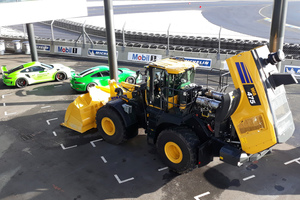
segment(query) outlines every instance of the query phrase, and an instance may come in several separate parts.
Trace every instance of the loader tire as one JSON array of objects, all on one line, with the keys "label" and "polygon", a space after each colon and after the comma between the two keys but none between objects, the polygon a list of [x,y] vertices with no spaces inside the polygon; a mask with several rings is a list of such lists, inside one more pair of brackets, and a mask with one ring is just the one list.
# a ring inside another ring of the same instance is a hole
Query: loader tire
[{"label": "loader tire", "polygon": [[188,172],[192,170],[196,167],[197,161],[197,148],[200,143],[199,139],[194,132],[187,128],[178,128],[176,129],[170,129],[162,131],[159,135],[157,141],[156,145],[158,153],[163,163],[167,165],[169,169],[178,173],[181,174]]},{"label": "loader tire", "polygon": [[126,135],[127,139],[130,139],[136,137],[138,134],[138,129],[137,125],[132,125],[131,127],[126,130]]},{"label": "loader tire", "polygon": [[105,141],[112,144],[120,144],[126,141],[127,139],[126,130],[122,119],[116,111],[112,108],[105,106],[104,106],[97,111],[96,120],[98,130]]}]

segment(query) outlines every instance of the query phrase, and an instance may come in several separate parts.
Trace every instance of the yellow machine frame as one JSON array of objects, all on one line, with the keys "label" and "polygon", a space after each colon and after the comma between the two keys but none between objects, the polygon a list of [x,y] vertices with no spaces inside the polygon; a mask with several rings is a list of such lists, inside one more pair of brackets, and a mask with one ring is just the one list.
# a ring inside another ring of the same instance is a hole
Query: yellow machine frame
[{"label": "yellow machine frame", "polygon": [[239,88],[241,92],[241,96],[240,103],[236,110],[231,117],[233,123],[235,127],[242,146],[242,150],[249,154],[253,154],[269,148],[277,143],[272,115],[262,81],[260,80],[260,76],[254,60],[251,51],[244,52],[228,59],[227,62],[235,88]]}]

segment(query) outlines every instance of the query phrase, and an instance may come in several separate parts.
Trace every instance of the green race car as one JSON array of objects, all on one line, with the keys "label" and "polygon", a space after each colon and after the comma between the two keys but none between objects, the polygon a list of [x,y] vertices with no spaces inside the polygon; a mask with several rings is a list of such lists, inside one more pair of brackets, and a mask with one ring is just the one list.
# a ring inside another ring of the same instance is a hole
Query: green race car
[{"label": "green race car", "polygon": [[52,64],[50,65],[35,61],[36,62],[32,62],[24,64],[9,70],[7,70],[6,66],[2,66],[1,68],[2,72],[3,83],[7,85],[8,86],[16,86],[20,88],[33,84],[42,82],[53,81],[53,80],[62,81],[66,79],[71,77],[71,74],[75,74],[74,70],[68,67],[61,64]]},{"label": "green race car", "polygon": [[[109,83],[110,78],[109,67],[107,66],[97,66],[85,70],[76,75],[72,75],[70,82],[71,87],[75,90],[81,92],[88,92],[90,88],[96,86],[96,85],[107,86]],[[122,82],[125,81],[133,84],[137,82],[137,83],[141,82],[140,76],[136,81],[136,72],[126,68],[119,68],[117,74],[118,72],[118,78],[119,78],[118,82]]]}]

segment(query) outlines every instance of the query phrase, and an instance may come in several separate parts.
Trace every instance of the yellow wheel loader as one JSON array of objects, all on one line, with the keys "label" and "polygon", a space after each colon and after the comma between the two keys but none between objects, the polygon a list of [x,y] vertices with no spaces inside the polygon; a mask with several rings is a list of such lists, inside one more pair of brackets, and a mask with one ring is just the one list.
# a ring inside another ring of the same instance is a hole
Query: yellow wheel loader
[{"label": "yellow wheel loader", "polygon": [[119,144],[137,135],[139,128],[145,128],[148,143],[156,145],[158,153],[164,163],[172,170],[178,173],[185,173],[197,167],[205,165],[211,161],[214,156],[218,156],[224,162],[239,166],[246,162],[257,160],[266,154],[275,144],[287,141],[292,135],[295,129],[291,112],[287,101],[284,84],[298,83],[292,74],[279,74],[275,64],[285,58],[281,52],[271,53],[265,45],[247,52],[241,53],[228,59],[227,62],[235,89],[228,93],[213,91],[208,88],[194,83],[196,63],[174,58],[165,59],[151,63],[146,68],[146,78],[145,83],[138,85],[125,83],[117,84],[112,80],[109,87],[96,87],[87,94],[80,96],[68,107],[63,125],[82,133],[91,128],[97,128],[104,140],[113,144]]}]

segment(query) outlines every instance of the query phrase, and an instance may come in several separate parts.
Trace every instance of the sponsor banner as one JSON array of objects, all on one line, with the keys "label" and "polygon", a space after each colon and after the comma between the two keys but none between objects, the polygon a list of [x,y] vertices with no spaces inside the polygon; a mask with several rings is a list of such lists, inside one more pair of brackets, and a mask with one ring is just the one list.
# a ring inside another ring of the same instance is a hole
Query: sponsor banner
[{"label": "sponsor banner", "polygon": [[[108,52],[107,50],[97,49],[90,49],[89,47],[88,52],[88,56],[98,57],[107,58],[108,58]],[[116,55],[118,58],[118,52],[117,50]]]},{"label": "sponsor banner", "polygon": [[38,44],[36,44],[36,47],[38,51],[50,51],[51,47],[50,45]]},{"label": "sponsor banner", "polygon": [[184,61],[185,60],[197,63],[197,65],[198,63],[200,67],[209,68],[211,68],[212,60],[213,59],[198,58],[188,57],[184,57]]},{"label": "sponsor banner", "polygon": [[298,78],[300,78],[300,66],[285,65],[284,71],[285,73],[289,73],[293,74]]},{"label": "sponsor banner", "polygon": [[60,46],[55,46],[55,48],[54,52],[68,54],[76,54],[81,55],[81,47],[76,47]]},{"label": "sponsor banner", "polygon": [[128,52],[128,60],[140,62],[150,62],[160,60],[162,59],[162,55],[149,54],[141,53]]}]

